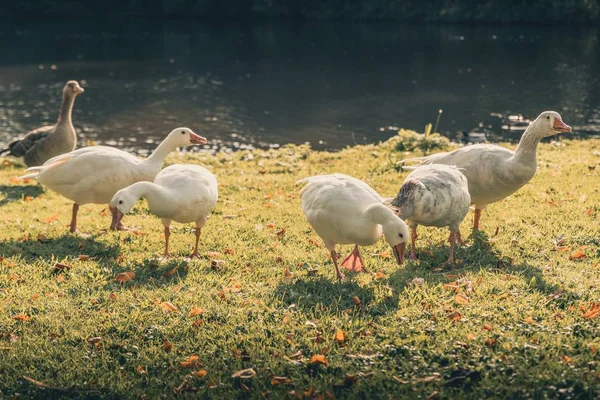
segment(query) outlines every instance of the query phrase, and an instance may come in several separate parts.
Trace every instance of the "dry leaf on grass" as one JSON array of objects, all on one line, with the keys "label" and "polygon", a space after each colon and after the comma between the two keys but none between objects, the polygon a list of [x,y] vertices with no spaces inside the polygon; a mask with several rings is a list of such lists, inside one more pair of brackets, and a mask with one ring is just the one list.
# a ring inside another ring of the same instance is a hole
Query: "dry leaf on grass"
[{"label": "dry leaf on grass", "polygon": [[205,311],[204,309],[197,307],[193,307],[190,311],[188,315],[190,317],[192,317],[203,314]]},{"label": "dry leaf on grass", "polygon": [[532,325],[538,325],[538,322],[534,320],[530,315],[529,317],[525,318],[524,321],[526,323]]},{"label": "dry leaf on grass", "polygon": [[207,375],[207,371],[203,369],[202,370],[198,370],[191,373],[191,375],[196,376],[194,377],[202,378],[206,376]]},{"label": "dry leaf on grass", "polygon": [[51,223],[55,221],[59,216],[58,212],[45,219],[44,222]]},{"label": "dry leaf on grass", "polygon": [[454,301],[456,304],[467,305],[470,303],[469,298],[463,294],[457,293],[454,297]]},{"label": "dry leaf on grass", "polygon": [[586,309],[588,308],[583,308],[584,315],[582,316],[587,319],[591,319],[596,317],[600,315],[600,303],[595,303],[597,304],[592,304],[589,310]]},{"label": "dry leaf on grass", "polygon": [[359,296],[353,296],[352,299],[352,301],[356,307],[360,307],[361,305],[361,300],[357,297]]},{"label": "dry leaf on grass", "polygon": [[78,256],[79,261],[86,261],[90,259],[90,256],[88,255],[81,254],[80,256],[79,254],[79,258]]},{"label": "dry leaf on grass", "polygon": [[284,273],[284,277],[289,279],[293,278],[294,274],[290,271],[289,267],[286,267]]},{"label": "dry leaf on grass", "polygon": [[168,341],[167,339],[163,339],[163,348],[166,352],[170,352],[172,350],[173,346],[173,344],[169,342]]},{"label": "dry leaf on grass", "polygon": [[309,363],[312,364],[318,364],[327,366],[328,364],[328,363],[324,355],[313,355],[310,360]]},{"label": "dry leaf on grass", "polygon": [[271,379],[271,384],[275,386],[277,385],[291,383],[291,379],[287,377],[279,376],[273,376]]},{"label": "dry leaf on grass", "polygon": [[587,258],[586,254],[583,252],[584,248],[583,247],[576,250],[569,255],[569,259],[572,260],[579,260]]},{"label": "dry leaf on grass", "polygon": [[178,312],[178,308],[170,302],[161,302],[160,305],[161,309],[166,312]]},{"label": "dry leaf on grass", "polygon": [[488,331],[492,331],[493,329],[493,327],[492,326],[488,324],[484,324],[483,326],[483,330],[484,329]]},{"label": "dry leaf on grass", "polygon": [[12,317],[12,318],[19,321],[26,322],[30,320],[30,318],[28,315],[24,314],[17,314]]},{"label": "dry leaf on grass", "polygon": [[454,311],[447,315],[453,321],[457,322],[461,320],[462,319],[462,315],[457,311]]},{"label": "dry leaf on grass", "polygon": [[391,257],[391,252],[386,250],[387,251],[382,251],[379,253],[379,257],[385,259],[390,259]]},{"label": "dry leaf on grass", "polygon": [[135,277],[135,272],[131,271],[119,273],[115,276],[114,281],[120,283],[124,283],[133,280]]},{"label": "dry leaf on grass", "polygon": [[335,337],[335,341],[339,343],[345,343],[347,339],[345,332],[343,330],[339,330],[336,334]]},{"label": "dry leaf on grass", "polygon": [[238,371],[233,374],[232,373],[232,378],[248,379],[253,378],[256,374],[256,372],[251,368],[247,369],[246,369]]},{"label": "dry leaf on grass", "polygon": [[496,339],[491,338],[487,338],[484,340],[484,344],[488,347],[494,347],[496,345],[497,341]]},{"label": "dry leaf on grass", "polygon": [[183,368],[189,369],[190,368],[195,368],[201,365],[199,361],[199,356],[195,355],[191,355],[185,360],[180,362],[180,367]]},{"label": "dry leaf on grass", "polygon": [[56,272],[66,271],[70,271],[72,267],[69,265],[56,262],[53,268],[53,270]]}]

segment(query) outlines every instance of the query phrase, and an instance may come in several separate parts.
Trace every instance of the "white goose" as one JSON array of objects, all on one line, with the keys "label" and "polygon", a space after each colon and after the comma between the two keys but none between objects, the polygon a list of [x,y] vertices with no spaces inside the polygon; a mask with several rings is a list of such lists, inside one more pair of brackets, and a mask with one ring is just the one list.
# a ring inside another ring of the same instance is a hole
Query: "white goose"
[{"label": "white goose", "polygon": [[326,247],[330,253],[335,266],[338,279],[344,279],[339,269],[335,244],[355,244],[354,251],[341,263],[345,268],[355,271],[362,271],[364,266],[358,250],[358,245],[365,246],[374,244],[383,234],[386,240],[392,247],[397,263],[402,264],[409,233],[407,225],[387,207],[383,204],[383,200],[379,194],[364,182],[349,176],[341,174],[334,174],[305,178],[296,183],[309,182],[301,191],[301,206],[309,223],[323,240]]},{"label": "white goose", "polygon": [[558,112],[544,111],[528,126],[517,147],[514,151],[496,145],[486,144],[481,144],[464,147],[448,153],[440,153],[429,156],[406,159],[401,162],[408,162],[419,161],[419,165],[426,164],[438,164],[453,165],[459,168],[467,178],[472,203],[475,207],[474,224],[474,230],[478,230],[481,211],[489,204],[503,199],[514,193],[528,182],[534,175],[536,171],[536,152],[538,143],[542,138],[564,132],[572,132],[571,127],[565,124]]},{"label": "white goose", "polygon": [[147,199],[150,211],[162,219],[165,235],[165,245],[164,258],[170,257],[169,248],[170,226],[172,220],[181,223],[196,222],[196,238],[194,250],[190,257],[198,257],[198,246],[201,230],[214,208],[218,198],[217,180],[213,174],[203,167],[195,165],[172,165],[161,171],[153,182],[137,182],[126,188],[118,191],[111,200],[110,204],[112,208],[117,209],[119,219],[133,208],[134,204],[143,196]]},{"label": "white goose", "polygon": [[398,194],[392,201],[392,205],[398,208],[400,218],[406,221],[411,228],[411,259],[416,259],[415,246],[418,225],[441,227],[448,226],[450,230],[450,255],[447,263],[453,262],[454,246],[456,241],[463,245],[460,234],[459,227],[468,212],[471,200],[468,190],[467,179],[456,167],[438,164],[432,164],[419,167],[409,174],[402,185]]},{"label": "white goose", "polygon": [[[166,156],[178,147],[196,144],[205,144],[207,140],[193,132],[188,128],[177,128],[172,131],[155,150],[149,158],[143,160],[124,151],[115,148],[103,146],[95,146],[79,149],[50,159],[41,166],[26,169],[33,172],[20,178],[32,178],[74,202],[70,227],[71,232],[77,232],[77,213],[80,205],[91,203],[100,204],[108,204],[117,191],[139,181],[152,181],[160,171]],[[122,225],[115,209],[110,207],[113,218],[110,228],[114,230],[128,229]]]}]

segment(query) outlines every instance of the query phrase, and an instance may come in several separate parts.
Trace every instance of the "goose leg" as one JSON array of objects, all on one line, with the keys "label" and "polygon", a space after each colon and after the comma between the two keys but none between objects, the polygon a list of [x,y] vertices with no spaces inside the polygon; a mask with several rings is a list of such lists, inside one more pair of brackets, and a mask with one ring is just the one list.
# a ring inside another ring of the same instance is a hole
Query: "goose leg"
[{"label": "goose leg", "polygon": [[77,232],[77,215],[79,207],[80,206],[76,203],[74,203],[72,209],[72,217],[70,225],[70,232],[73,233]]},{"label": "goose leg", "polygon": [[474,217],[474,224],[473,229],[474,231],[478,231],[479,229],[479,224],[481,213],[481,209],[479,209],[475,208]]},{"label": "goose leg", "polygon": [[450,246],[450,252],[449,257],[447,261],[442,264],[445,265],[455,262],[453,256],[455,243],[457,239],[456,240],[456,236],[455,232],[450,232],[449,240]]},{"label": "goose leg", "polygon": [[366,271],[364,264],[359,252],[358,245],[356,245],[352,251],[342,262],[343,267],[354,272],[361,272]]},{"label": "goose leg", "polygon": [[198,254],[198,249],[199,241],[201,233],[201,228],[200,226],[196,226],[195,231],[195,246],[193,251],[189,258],[200,258]]},{"label": "goose leg", "polygon": [[415,242],[418,236],[417,235],[417,226],[415,226],[415,227],[411,229],[411,250],[410,259],[413,260],[417,260],[416,253],[416,249]]},{"label": "goose leg", "polygon": [[344,279],[344,276],[340,271],[337,260],[338,258],[337,251],[336,253],[335,249],[331,249],[333,250],[330,250],[331,257],[334,263],[336,270],[337,277],[340,282]]},{"label": "goose leg", "polygon": [[171,232],[170,231],[170,225],[171,221],[167,219],[162,219],[163,225],[164,225],[165,243],[165,248],[164,252],[163,257],[165,260],[170,258],[169,245],[169,240]]}]

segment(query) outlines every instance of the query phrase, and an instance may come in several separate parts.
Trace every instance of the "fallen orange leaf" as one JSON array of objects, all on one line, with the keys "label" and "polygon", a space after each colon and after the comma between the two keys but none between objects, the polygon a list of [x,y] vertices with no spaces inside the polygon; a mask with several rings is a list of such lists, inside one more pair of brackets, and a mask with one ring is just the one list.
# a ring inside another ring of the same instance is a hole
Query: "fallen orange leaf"
[{"label": "fallen orange leaf", "polygon": [[80,261],[85,261],[90,259],[90,257],[91,256],[87,255],[81,254],[83,255],[79,255],[79,257],[78,257]]},{"label": "fallen orange leaf", "polygon": [[336,333],[335,337],[335,341],[339,343],[343,343],[347,340],[345,332],[341,330],[340,330]]},{"label": "fallen orange leaf", "polygon": [[375,278],[378,280],[381,280],[386,278],[385,274],[381,273],[383,272],[377,271],[376,274]]},{"label": "fallen orange leaf", "polygon": [[309,363],[313,364],[317,364],[328,365],[328,363],[324,355],[313,355],[310,360]]},{"label": "fallen orange leaf", "polygon": [[203,369],[202,370],[198,370],[191,373],[191,375],[192,375],[199,378],[205,377],[207,375],[207,371]]},{"label": "fallen orange leaf", "polygon": [[173,346],[173,344],[169,342],[168,341],[167,339],[163,339],[163,348],[166,352],[170,352],[172,350]]},{"label": "fallen orange leaf", "polygon": [[289,267],[286,267],[286,268],[284,272],[284,277],[289,279],[293,278],[294,274],[290,271]]},{"label": "fallen orange leaf", "polygon": [[54,272],[69,271],[71,270],[71,266],[66,264],[56,262],[53,268]]},{"label": "fallen orange leaf", "polygon": [[526,323],[532,325],[538,325],[537,321],[536,321],[530,316],[524,319],[525,324]]},{"label": "fallen orange leaf", "polygon": [[30,317],[28,315],[22,314],[18,314],[13,316],[13,319],[16,320],[24,322],[26,322],[30,320]]},{"label": "fallen orange leaf", "polygon": [[592,304],[590,310],[584,309],[584,318],[589,319],[595,318],[596,317],[600,315],[600,303],[596,303],[598,304]]},{"label": "fallen orange leaf", "polygon": [[461,320],[462,318],[462,316],[458,311],[454,311],[447,316],[453,321],[457,322]]},{"label": "fallen orange leaf", "polygon": [[124,283],[133,280],[135,277],[135,272],[131,271],[127,271],[129,272],[118,273],[115,277],[114,280],[119,283]]},{"label": "fallen orange leaf", "polygon": [[59,216],[59,214],[57,213],[55,214],[54,214],[44,220],[45,222],[50,223],[56,220]]},{"label": "fallen orange leaf", "polygon": [[274,385],[278,385],[282,384],[291,383],[291,379],[287,377],[279,376],[273,376],[271,379],[271,384]]},{"label": "fallen orange leaf", "polygon": [[389,251],[383,251],[379,253],[379,257],[382,258],[387,259],[391,258],[391,252]]},{"label": "fallen orange leaf", "polygon": [[201,365],[199,361],[199,356],[195,355],[191,355],[184,361],[180,362],[180,367],[183,368],[194,368]]},{"label": "fallen orange leaf", "polygon": [[161,305],[160,306],[164,312],[178,312],[178,308],[170,302],[163,302],[159,304]]},{"label": "fallen orange leaf", "polygon": [[574,360],[570,357],[565,355],[565,356],[562,357],[562,360],[567,363],[570,364],[572,364]]},{"label": "fallen orange leaf", "polygon": [[359,296],[354,296],[352,297],[352,301],[357,307],[361,306],[361,300],[357,297]]},{"label": "fallen orange leaf", "polygon": [[493,327],[492,326],[488,324],[484,324],[483,327],[483,329],[490,331],[494,330],[493,329]]},{"label": "fallen orange leaf", "polygon": [[491,338],[487,338],[484,340],[484,344],[488,347],[493,347],[497,343],[496,339]]},{"label": "fallen orange leaf", "polygon": [[190,311],[188,315],[189,317],[193,317],[201,314],[205,312],[205,310],[201,308],[195,307],[193,307]]},{"label": "fallen orange leaf", "polygon": [[457,293],[454,297],[454,301],[456,304],[467,305],[469,304],[469,298],[463,294]]},{"label": "fallen orange leaf", "polygon": [[574,251],[574,252],[570,254],[569,259],[572,260],[578,260],[587,258],[586,254],[583,252],[581,248]]},{"label": "fallen orange leaf", "polygon": [[138,365],[136,368],[136,371],[141,374],[147,373],[146,372],[143,366],[142,365]]}]

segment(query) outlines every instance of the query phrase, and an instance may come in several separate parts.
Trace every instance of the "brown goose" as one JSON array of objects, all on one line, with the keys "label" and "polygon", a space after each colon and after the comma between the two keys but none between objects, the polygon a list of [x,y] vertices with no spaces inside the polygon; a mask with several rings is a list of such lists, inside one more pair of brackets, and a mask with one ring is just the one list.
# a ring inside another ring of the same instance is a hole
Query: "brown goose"
[{"label": "brown goose", "polygon": [[8,148],[0,151],[0,155],[7,153],[11,156],[18,157],[24,157],[24,162],[28,167],[41,165],[46,161],[51,158],[74,150],[77,142],[77,136],[71,120],[72,109],[76,96],[84,92],[77,81],[70,80],[66,83],[63,89],[63,94],[61,106],[56,124],[52,126],[44,126],[31,131],[26,136],[19,140],[10,143]]}]

